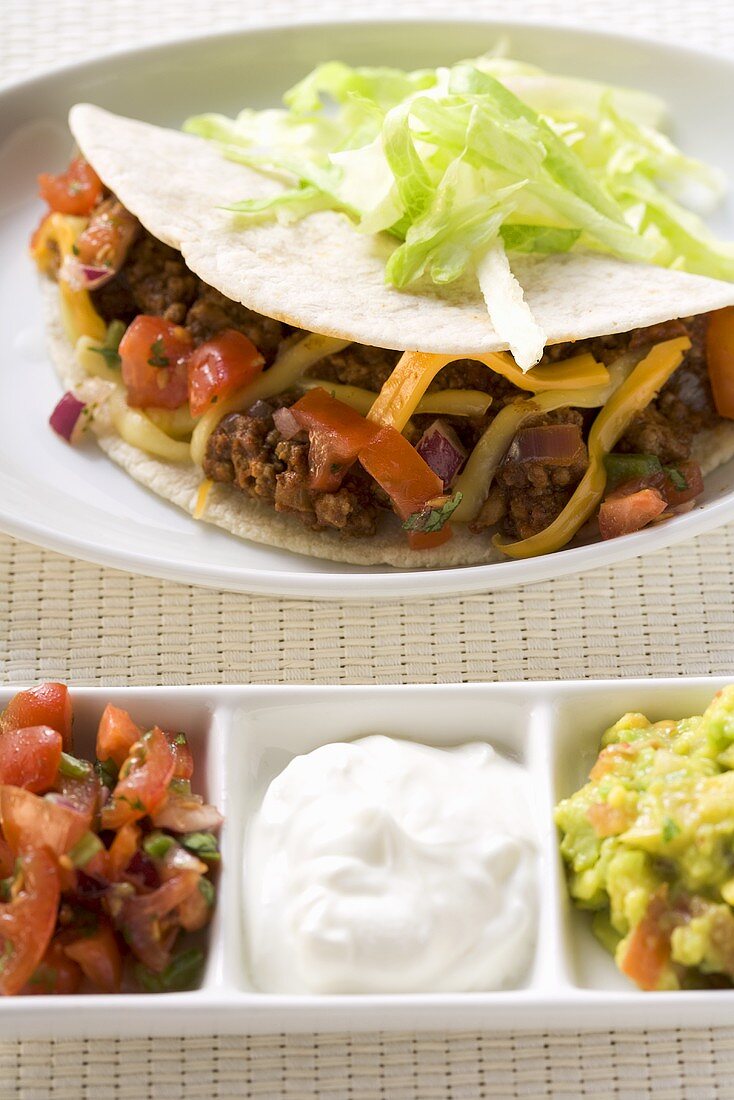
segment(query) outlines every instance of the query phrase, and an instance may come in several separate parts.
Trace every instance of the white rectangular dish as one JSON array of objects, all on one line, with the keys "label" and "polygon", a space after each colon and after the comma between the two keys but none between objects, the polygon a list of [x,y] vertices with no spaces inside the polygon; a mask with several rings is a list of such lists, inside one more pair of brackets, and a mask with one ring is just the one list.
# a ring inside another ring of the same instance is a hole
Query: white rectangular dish
[{"label": "white rectangular dish", "polygon": [[[78,751],[92,751],[97,721],[107,701],[129,709],[143,723],[165,716],[187,732],[196,762],[200,792],[225,813],[218,906],[209,934],[207,962],[200,988],[184,993],[15,997],[0,1001],[0,1033],[6,1038],[344,1031],[634,1027],[723,1025],[734,1019],[734,990],[652,993],[636,992],[594,938],[588,920],[569,905],[552,816],[553,805],[583,783],[594,760],[602,732],[627,710],[643,711],[652,721],[700,713],[727,678],[715,678],[358,687],[270,687],[72,688]],[[446,747],[473,740],[485,740],[526,767],[531,780],[542,848],[539,931],[533,966],[521,988],[493,993],[417,995],[283,996],[254,991],[249,980],[242,930],[242,842],[246,824],[271,779],[296,755],[333,741],[351,740],[370,733],[384,733]],[[0,706],[4,706],[16,689],[2,689]]]}]

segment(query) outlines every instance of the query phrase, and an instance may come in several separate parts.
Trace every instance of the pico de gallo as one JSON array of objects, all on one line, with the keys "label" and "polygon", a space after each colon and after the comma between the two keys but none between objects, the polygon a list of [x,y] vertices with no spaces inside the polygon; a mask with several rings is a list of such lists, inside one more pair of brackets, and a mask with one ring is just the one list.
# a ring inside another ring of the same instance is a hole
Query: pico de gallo
[{"label": "pico de gallo", "polygon": [[[210,486],[220,482],[313,528],[355,540],[373,537],[386,510],[396,513],[412,548],[429,551],[447,541],[458,524],[512,558],[528,557],[561,549],[584,527],[606,539],[634,532],[693,507],[704,486],[695,446],[701,435],[733,416],[734,309],[545,349],[541,363],[525,374],[506,352],[465,358],[375,348],[305,332],[256,313],[204,283],[188,267],[181,253],[154,238],[103,184],[81,156],[58,176],[40,176],[40,190],[50,209],[32,238],[31,251],[39,267],[58,282],[63,320],[83,371],[110,384],[106,407],[116,431],[132,445],[170,462],[192,463],[203,471],[195,516],[204,515]],[[96,405],[69,391],[52,411],[51,427],[71,443],[95,423]]]},{"label": "pico de gallo", "polygon": [[66,685],[46,683],[14,695],[0,716],[0,995],[63,994],[90,991],[113,993],[125,989],[164,993],[196,985],[205,960],[201,947],[185,940],[210,922],[217,892],[211,876],[220,859],[217,835],[222,815],[192,790],[194,763],[185,732],[139,725],[128,712],[110,703],[102,712],[96,735],[95,760],[86,760],[74,754],[72,701]]}]

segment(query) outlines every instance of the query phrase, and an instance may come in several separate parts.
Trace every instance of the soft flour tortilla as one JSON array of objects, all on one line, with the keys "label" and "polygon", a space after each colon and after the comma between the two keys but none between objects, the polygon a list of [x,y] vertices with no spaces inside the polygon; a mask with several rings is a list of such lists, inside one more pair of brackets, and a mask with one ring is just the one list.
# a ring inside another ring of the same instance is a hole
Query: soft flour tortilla
[{"label": "soft flour tortilla", "polygon": [[[462,356],[508,348],[493,330],[480,294],[473,285],[456,286],[441,294],[430,287],[420,294],[394,291],[384,284],[384,261],[391,245],[360,236],[345,216],[324,211],[290,227],[267,225],[240,230],[217,204],[271,194],[281,185],[244,167],[223,160],[214,147],[199,138],[116,116],[93,106],[80,105],[71,110],[70,125],[81,150],[109,188],[154,236],[181,251],[189,267],[204,281],[256,311],[310,331],[394,349],[412,348]],[[539,259],[524,258],[513,265],[533,310],[551,342],[610,334],[734,304],[734,285],[668,270],[639,266],[591,255],[566,255]],[[411,550],[396,518],[386,514],[375,537],[358,540],[344,539],[332,531],[312,532],[293,515],[281,513],[229,486],[214,484],[202,518],[242,538],[333,561],[412,568],[466,566],[503,560],[485,533],[477,537],[458,524],[449,543],[426,553]],[[192,514],[203,475],[196,466],[175,464],[151,456],[122,440],[101,412],[95,429],[101,448],[142,485]],[[61,322],[56,284],[43,278],[48,339],[52,357],[65,388],[105,391],[106,383],[88,379],[78,364]],[[734,455],[734,427],[726,423],[698,438],[696,454],[705,474]]]},{"label": "soft flour tortilla", "polygon": [[[267,197],[281,190],[281,184],[242,165],[226,161],[212,144],[200,138],[118,116],[83,103],[70,111],[70,126],[78,145],[104,182],[155,237],[180,250],[189,267],[207,283],[255,311],[310,331],[382,347],[462,355],[508,349],[494,331],[475,280],[456,283],[440,290],[428,283],[419,293],[395,290],[385,284],[384,262],[396,242],[360,235],[345,215],[330,211],[318,212],[289,227],[271,223],[238,228],[235,216],[220,207],[242,199]],[[608,335],[734,304],[734,284],[655,267],[631,264],[597,255],[572,253],[545,257],[518,257],[512,264],[530,306],[549,343]]]}]

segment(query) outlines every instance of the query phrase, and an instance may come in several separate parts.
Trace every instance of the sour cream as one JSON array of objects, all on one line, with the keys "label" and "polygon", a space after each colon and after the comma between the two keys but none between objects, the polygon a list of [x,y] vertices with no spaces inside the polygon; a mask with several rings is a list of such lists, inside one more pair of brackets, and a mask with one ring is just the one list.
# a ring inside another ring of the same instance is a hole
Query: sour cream
[{"label": "sour cream", "polygon": [[445,750],[382,736],[369,736],[351,743],[334,743],[293,759],[270,785],[247,831],[244,863],[244,909],[251,973],[256,988],[278,993],[379,993],[489,990],[516,984],[529,964],[535,940],[537,913],[537,844],[526,771],[481,742]]}]

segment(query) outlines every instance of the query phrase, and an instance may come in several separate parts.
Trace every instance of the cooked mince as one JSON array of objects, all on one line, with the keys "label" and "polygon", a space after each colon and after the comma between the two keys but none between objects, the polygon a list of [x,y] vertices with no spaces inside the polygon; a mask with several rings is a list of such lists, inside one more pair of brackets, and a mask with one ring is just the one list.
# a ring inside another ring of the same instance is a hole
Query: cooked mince
[{"label": "cooked mince", "polygon": [[[294,392],[225,418],[210,438],[203,470],[214,481],[230,483],[248,496],[270,503],[277,511],[295,514],[313,530],[333,529],[350,538],[372,537],[379,514],[389,503],[378,487],[355,465],[337,492],[313,491],[309,486],[307,434],[285,441],[273,423],[272,413],[276,407],[293,403],[299,396]],[[142,231],[131,247],[125,263],[116,278],[93,294],[95,307],[107,321],[118,318],[128,322],[138,313],[157,314],[188,329],[197,345],[226,328],[241,331],[254,342],[270,365],[285,342],[296,337],[298,332],[282,322],[267,318],[225,297],[190,271],[180,253]],[[615,449],[625,452],[657,455],[664,465],[689,459],[694,435],[717,422],[706,366],[705,341],[706,317],[694,317],[631,332],[547,347],[542,362],[551,363],[587,351],[607,365],[624,352],[685,334],[691,339],[692,348],[657,398],[636,417]],[[546,528],[568,503],[586,468],[584,455],[573,466],[561,467],[539,462],[506,462],[501,466],[484,508],[471,529],[478,531],[497,526],[510,538],[526,538]],[[479,418],[445,417],[469,451],[506,403],[528,395],[475,360],[463,359],[448,365],[439,373],[429,389],[476,389],[493,396],[487,415]],[[398,362],[400,352],[352,343],[314,366],[312,376],[378,392]],[[594,414],[565,409],[538,419],[538,423],[579,423],[585,434]],[[434,417],[415,416],[405,432],[416,440]]]}]

